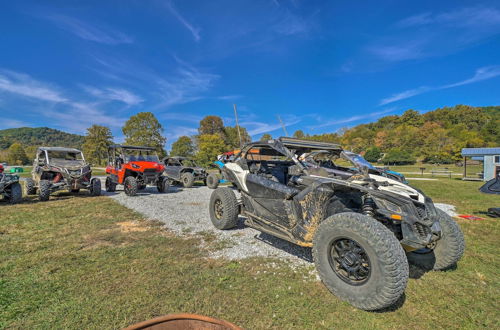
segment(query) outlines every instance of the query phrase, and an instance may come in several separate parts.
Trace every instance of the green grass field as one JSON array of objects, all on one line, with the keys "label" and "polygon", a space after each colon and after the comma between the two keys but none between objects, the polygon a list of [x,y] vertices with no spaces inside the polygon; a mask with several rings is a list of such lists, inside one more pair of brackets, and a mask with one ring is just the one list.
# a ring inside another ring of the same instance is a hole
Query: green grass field
[{"label": "green grass field", "polygon": [[[248,329],[323,329],[340,328],[363,329],[380,328],[401,329],[468,328],[498,328],[500,324],[499,306],[500,288],[498,277],[499,262],[498,253],[500,232],[498,220],[470,221],[458,220],[465,234],[467,247],[465,255],[455,271],[422,273],[419,269],[411,267],[411,277],[403,300],[392,309],[382,312],[368,312],[357,310],[329,293],[320,282],[314,280],[313,268],[294,268],[281,261],[256,258],[239,261],[214,260],[207,257],[209,251],[222,248],[207,235],[199,237],[175,237],[154,222],[143,220],[141,216],[104,197],[91,198],[60,193],[48,202],[39,203],[32,197],[17,205],[0,204],[0,328],[35,329],[59,328],[104,329],[118,328],[164,314],[182,312],[197,313],[228,320]],[[460,212],[481,215],[488,207],[500,205],[498,196],[481,195],[476,191],[480,183],[446,179],[435,181],[415,181],[411,183],[427,192],[436,201],[456,204]]]}]

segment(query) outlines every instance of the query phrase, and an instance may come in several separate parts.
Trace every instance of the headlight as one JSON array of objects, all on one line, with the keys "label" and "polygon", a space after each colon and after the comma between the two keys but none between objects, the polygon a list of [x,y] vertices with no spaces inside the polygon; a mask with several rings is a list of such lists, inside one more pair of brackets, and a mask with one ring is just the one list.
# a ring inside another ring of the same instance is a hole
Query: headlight
[{"label": "headlight", "polygon": [[131,164],[132,168],[139,169],[140,167],[140,166],[135,164]]},{"label": "headlight", "polygon": [[396,204],[386,200],[376,199],[376,202],[380,204],[386,209],[394,213],[402,214],[402,210],[401,207]]}]

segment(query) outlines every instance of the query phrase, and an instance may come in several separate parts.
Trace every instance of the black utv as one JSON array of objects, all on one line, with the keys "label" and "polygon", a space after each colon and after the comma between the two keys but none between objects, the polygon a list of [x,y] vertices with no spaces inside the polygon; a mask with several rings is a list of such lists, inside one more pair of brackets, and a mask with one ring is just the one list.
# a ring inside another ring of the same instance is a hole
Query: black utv
[{"label": "black utv", "polygon": [[[219,229],[235,228],[239,214],[246,218],[246,225],[301,246],[312,247],[313,259],[320,277],[327,288],[340,298],[349,302],[355,307],[366,310],[379,310],[394,304],[404,292],[409,274],[408,260],[426,269],[442,270],[450,268],[456,264],[464,252],[464,238],[459,226],[450,216],[435,207],[431,199],[418,190],[395,180],[371,174],[366,168],[356,168],[355,163],[348,166],[342,162],[348,159],[339,145],[288,138],[281,138],[263,142],[257,142],[246,145],[233,161],[226,163],[222,170],[226,176],[237,188],[217,188],[211,195],[209,211],[212,223]],[[328,168],[308,163],[303,156],[318,151],[330,153]]]},{"label": "black utv", "polygon": [[171,181],[180,183],[186,188],[192,187],[195,181],[202,181],[206,185],[207,173],[205,169],[197,165],[195,161],[189,158],[177,156],[173,157],[165,157],[162,161],[165,167],[164,173]]},{"label": "black utv", "polygon": [[39,147],[36,153],[36,157],[33,163],[32,178],[26,179],[26,190],[28,195],[38,194],[40,201],[48,201],[51,193],[61,190],[67,190],[74,193],[78,193],[82,189],[87,189],[93,197],[101,194],[101,181],[97,178],[92,178],[92,173],[91,166],[85,160],[83,154],[80,150],[72,148],[54,147]]},{"label": "black utv", "polygon": [[4,196],[2,198],[12,204],[20,202],[22,199],[22,188],[19,182],[19,176],[5,173],[3,173],[3,167],[0,173],[0,196]]}]

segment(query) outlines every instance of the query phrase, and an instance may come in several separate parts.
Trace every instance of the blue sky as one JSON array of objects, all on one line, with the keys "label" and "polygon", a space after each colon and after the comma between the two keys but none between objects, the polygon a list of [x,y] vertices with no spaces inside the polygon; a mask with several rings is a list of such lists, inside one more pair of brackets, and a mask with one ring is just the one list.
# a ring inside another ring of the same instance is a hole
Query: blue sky
[{"label": "blue sky", "polygon": [[118,141],[123,139],[120,128],[129,116],[141,111],[153,111],[164,126],[169,145],[180,135],[194,135],[200,119],[209,114],[221,115],[227,125],[234,125],[232,103],[238,104],[240,122],[256,139],[265,132],[277,136],[283,134],[276,116],[280,115],[290,132],[300,129],[312,134],[337,131],[341,128],[372,121],[387,114],[399,114],[410,108],[425,111],[439,107],[464,104],[477,105],[500,105],[500,1],[393,1],[235,0],[193,1],[189,0],[111,1],[12,1],[0,0],[0,109],[3,113],[0,128],[47,126],[81,134],[92,124],[109,125]]}]

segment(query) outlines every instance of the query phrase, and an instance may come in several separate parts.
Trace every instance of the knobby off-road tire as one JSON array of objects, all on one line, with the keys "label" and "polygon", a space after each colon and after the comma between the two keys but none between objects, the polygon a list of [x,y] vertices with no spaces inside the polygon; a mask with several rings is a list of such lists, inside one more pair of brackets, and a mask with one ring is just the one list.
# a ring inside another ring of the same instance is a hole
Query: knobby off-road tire
[{"label": "knobby off-road tire", "polygon": [[131,176],[129,176],[125,178],[124,183],[124,190],[127,196],[136,196],[137,194],[138,188],[138,184],[136,178]]},{"label": "knobby off-road tire", "polygon": [[115,192],[116,190],[116,184],[108,177],[107,176],[105,183],[105,187],[107,192]]},{"label": "knobby off-road tire", "polygon": [[92,178],[91,181],[89,189],[91,197],[92,196],[100,196],[101,194],[101,182],[99,178]]},{"label": "knobby off-road tire", "polygon": [[449,269],[456,265],[456,264],[463,255],[465,247],[464,236],[458,224],[447,214],[443,211],[437,209],[438,215],[438,220],[441,227],[442,233],[441,239],[437,241],[433,250],[414,251],[407,254],[408,261],[412,264],[424,269],[425,270],[444,270]]},{"label": "knobby off-road tire", "polygon": [[209,209],[210,217],[211,221],[216,228],[222,230],[234,228],[237,224],[239,211],[238,202],[236,197],[233,191],[229,188],[217,188],[212,192],[210,200]]},{"label": "knobby off-road tire", "polygon": [[157,185],[157,189],[159,193],[165,193],[169,191],[170,186],[170,182],[168,178],[164,177],[160,177],[158,180]]},{"label": "knobby off-road tire", "polygon": [[[372,218],[361,214],[348,212],[336,214],[328,218],[320,224],[314,236],[312,249],[314,261],[321,280],[328,289],[339,298],[348,302],[359,309],[368,310],[378,310],[393,305],[402,295],[406,287],[409,275],[409,268],[405,253],[395,235],[381,224]],[[358,260],[351,265],[363,270],[361,280],[350,280],[347,272],[345,272],[341,262],[347,263]],[[344,254],[345,248],[338,252],[339,243],[341,247],[354,246],[353,251],[360,251],[354,255],[362,257],[358,259],[352,258],[352,254]]]},{"label": "knobby off-road tire", "polygon": [[29,195],[35,195],[36,193],[36,188],[34,180],[31,178],[27,178],[25,181],[26,194]]},{"label": "knobby off-road tire", "polygon": [[46,180],[40,180],[38,190],[39,200],[42,201],[48,201],[50,197],[50,191],[51,185],[50,181]]},{"label": "knobby off-road tire", "polygon": [[206,185],[211,189],[215,189],[218,187],[220,179],[219,178],[218,174],[212,173],[208,175],[208,176],[206,179]]},{"label": "knobby off-road tire", "polygon": [[191,173],[189,172],[185,172],[187,173],[183,173],[181,177],[181,181],[183,185],[185,188],[189,188],[193,186],[194,180],[194,175]]},{"label": "knobby off-road tire", "polygon": [[22,188],[19,182],[15,182],[17,183],[13,183],[10,188],[10,195],[8,199],[8,202],[12,204],[19,203],[22,199]]}]

